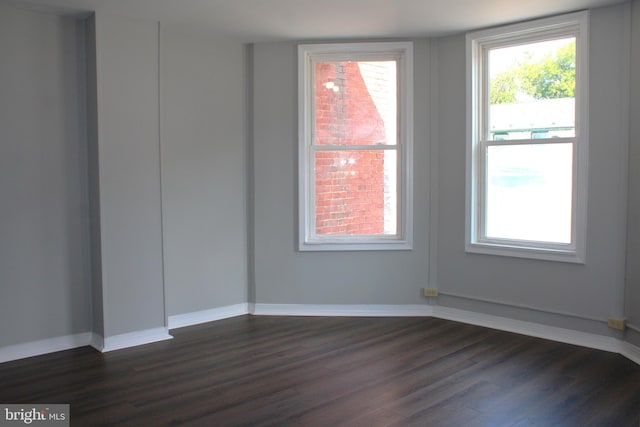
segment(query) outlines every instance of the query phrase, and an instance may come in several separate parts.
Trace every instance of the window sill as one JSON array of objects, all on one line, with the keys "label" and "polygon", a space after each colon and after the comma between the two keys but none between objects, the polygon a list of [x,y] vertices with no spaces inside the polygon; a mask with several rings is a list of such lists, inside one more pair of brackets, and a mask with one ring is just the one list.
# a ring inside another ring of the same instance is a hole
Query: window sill
[{"label": "window sill", "polygon": [[511,257],[538,260],[561,262],[580,264],[585,264],[584,254],[580,254],[574,249],[569,250],[519,246],[514,246],[502,244],[488,243],[467,243],[465,250],[466,253]]},{"label": "window sill", "polygon": [[412,250],[412,243],[406,240],[380,241],[365,241],[355,242],[337,241],[334,240],[330,241],[313,241],[301,242],[298,249],[302,252],[321,251],[381,251],[404,250]]}]

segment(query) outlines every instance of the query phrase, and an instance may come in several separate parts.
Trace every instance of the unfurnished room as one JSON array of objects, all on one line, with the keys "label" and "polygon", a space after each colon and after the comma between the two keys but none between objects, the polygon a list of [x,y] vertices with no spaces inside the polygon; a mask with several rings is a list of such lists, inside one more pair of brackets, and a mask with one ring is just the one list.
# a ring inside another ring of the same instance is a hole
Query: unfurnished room
[{"label": "unfurnished room", "polygon": [[0,425],[105,426],[640,426],[640,0],[369,0],[0,0]]}]

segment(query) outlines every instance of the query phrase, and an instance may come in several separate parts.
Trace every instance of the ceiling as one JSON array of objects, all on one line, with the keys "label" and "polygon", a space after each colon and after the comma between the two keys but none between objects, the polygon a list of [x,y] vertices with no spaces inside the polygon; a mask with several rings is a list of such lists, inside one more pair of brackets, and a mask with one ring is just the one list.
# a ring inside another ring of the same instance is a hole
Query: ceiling
[{"label": "ceiling", "polygon": [[189,27],[194,30],[206,32],[216,36],[238,38],[245,42],[317,39],[414,37],[436,36],[577,10],[621,3],[626,0],[9,0],[14,3],[31,8],[48,10],[61,13],[69,11],[98,11],[110,14],[140,18]]}]

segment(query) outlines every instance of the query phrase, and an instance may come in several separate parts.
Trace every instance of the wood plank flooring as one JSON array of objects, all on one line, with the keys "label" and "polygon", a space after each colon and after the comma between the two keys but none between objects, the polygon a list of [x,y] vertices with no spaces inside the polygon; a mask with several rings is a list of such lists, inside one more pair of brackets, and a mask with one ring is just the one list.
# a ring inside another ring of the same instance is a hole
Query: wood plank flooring
[{"label": "wood plank flooring", "polygon": [[0,364],[0,403],[71,403],[71,426],[154,426],[177,425],[210,426],[634,426],[640,426],[640,367],[619,355],[433,318],[324,318],[243,316],[172,331],[173,340],[102,354],[88,347]]}]

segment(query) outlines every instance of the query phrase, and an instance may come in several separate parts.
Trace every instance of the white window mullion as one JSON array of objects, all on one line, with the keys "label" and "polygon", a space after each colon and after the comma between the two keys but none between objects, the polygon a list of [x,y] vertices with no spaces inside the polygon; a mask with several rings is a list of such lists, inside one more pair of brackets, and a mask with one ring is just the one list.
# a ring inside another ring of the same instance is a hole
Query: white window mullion
[{"label": "white window mullion", "polygon": [[507,140],[485,140],[481,142],[487,146],[504,146],[527,145],[540,145],[563,144],[570,143],[575,144],[577,138],[547,138],[545,139],[529,139]]},{"label": "white window mullion", "polygon": [[316,151],[358,151],[381,150],[381,151],[388,150],[396,150],[400,147],[397,145],[386,145],[379,144],[375,145],[314,145],[313,148]]}]

